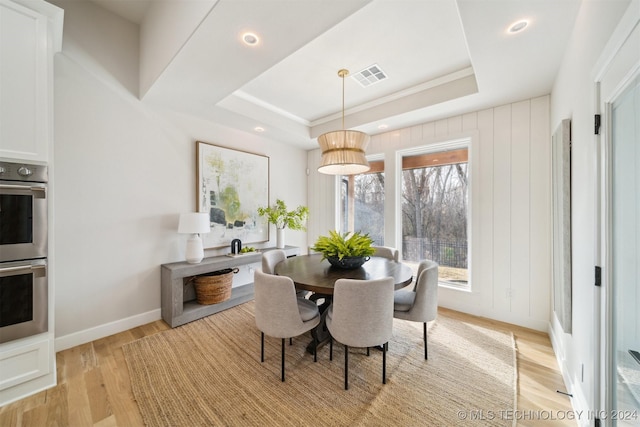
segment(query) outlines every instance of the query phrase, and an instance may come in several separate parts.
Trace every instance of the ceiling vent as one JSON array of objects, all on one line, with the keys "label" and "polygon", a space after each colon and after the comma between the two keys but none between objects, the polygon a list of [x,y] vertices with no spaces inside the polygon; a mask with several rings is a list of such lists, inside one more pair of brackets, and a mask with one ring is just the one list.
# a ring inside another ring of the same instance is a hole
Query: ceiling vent
[{"label": "ceiling vent", "polygon": [[380,81],[387,79],[387,76],[376,63],[359,72],[352,75],[352,79],[353,78],[363,87],[367,87]]}]

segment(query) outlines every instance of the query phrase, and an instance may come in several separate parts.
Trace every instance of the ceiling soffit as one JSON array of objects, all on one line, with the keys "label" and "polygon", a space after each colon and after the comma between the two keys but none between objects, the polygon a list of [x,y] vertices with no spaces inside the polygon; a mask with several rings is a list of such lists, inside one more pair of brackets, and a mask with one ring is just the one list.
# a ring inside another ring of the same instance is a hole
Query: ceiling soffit
[{"label": "ceiling soffit", "polygon": [[[579,7],[580,0],[536,0],[479,2],[475,0],[406,1],[348,0],[327,4],[326,0],[309,0],[297,2],[220,0],[169,63],[143,99],[249,133],[257,126],[265,128],[265,137],[307,148],[315,148],[317,135],[342,127],[342,84],[336,70],[346,67],[353,74],[374,64],[379,65],[389,78],[365,88],[349,77],[345,79],[345,126],[371,134],[382,132],[377,126],[384,124],[391,130],[458,114],[549,94]],[[507,26],[522,17],[531,20],[527,32],[513,36],[506,33]],[[262,38],[259,47],[247,47],[238,42],[241,34],[250,29]]]}]

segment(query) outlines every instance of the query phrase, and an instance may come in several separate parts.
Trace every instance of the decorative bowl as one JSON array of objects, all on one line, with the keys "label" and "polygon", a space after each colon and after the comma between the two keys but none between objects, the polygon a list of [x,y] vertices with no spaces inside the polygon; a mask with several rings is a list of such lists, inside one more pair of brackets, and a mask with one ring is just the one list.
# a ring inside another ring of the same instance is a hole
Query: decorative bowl
[{"label": "decorative bowl", "polygon": [[343,269],[355,269],[360,267],[371,258],[368,256],[347,256],[340,259],[337,257],[328,257],[327,259],[332,266]]}]

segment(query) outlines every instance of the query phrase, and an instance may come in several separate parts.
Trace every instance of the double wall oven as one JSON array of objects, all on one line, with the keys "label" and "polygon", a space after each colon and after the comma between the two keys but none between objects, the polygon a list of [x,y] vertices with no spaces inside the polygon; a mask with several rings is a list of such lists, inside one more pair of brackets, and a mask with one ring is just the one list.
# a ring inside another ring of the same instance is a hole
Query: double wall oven
[{"label": "double wall oven", "polygon": [[46,165],[41,165],[7,162],[0,162],[0,343],[7,342],[48,331],[47,237],[48,233],[47,222],[48,195],[47,191],[48,173]]}]

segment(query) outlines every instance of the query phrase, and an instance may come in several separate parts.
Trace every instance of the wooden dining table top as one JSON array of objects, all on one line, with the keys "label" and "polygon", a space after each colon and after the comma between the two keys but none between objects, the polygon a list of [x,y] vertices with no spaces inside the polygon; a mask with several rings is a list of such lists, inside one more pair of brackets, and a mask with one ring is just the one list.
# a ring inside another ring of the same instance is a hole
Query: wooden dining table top
[{"label": "wooden dining table top", "polygon": [[413,273],[412,269],[405,264],[386,258],[373,256],[359,268],[353,269],[343,269],[332,266],[326,259],[322,261],[322,254],[312,254],[310,255],[301,255],[288,258],[275,265],[275,274],[290,277],[294,282],[297,289],[306,290],[321,294],[332,295],[335,281],[342,278],[367,280],[380,279],[386,277],[393,277],[396,290],[411,284]]}]

